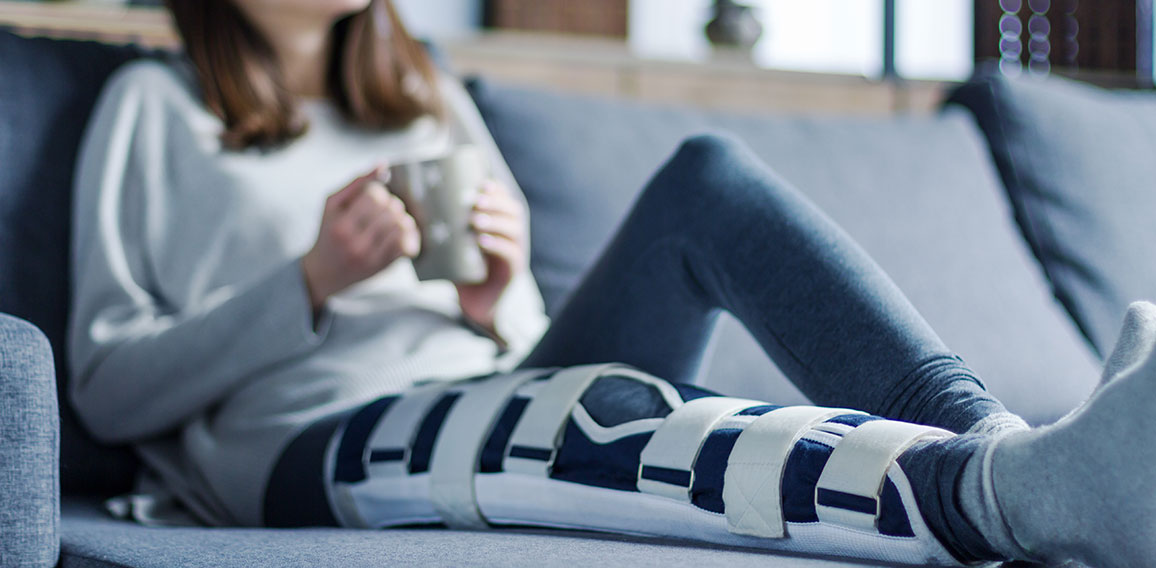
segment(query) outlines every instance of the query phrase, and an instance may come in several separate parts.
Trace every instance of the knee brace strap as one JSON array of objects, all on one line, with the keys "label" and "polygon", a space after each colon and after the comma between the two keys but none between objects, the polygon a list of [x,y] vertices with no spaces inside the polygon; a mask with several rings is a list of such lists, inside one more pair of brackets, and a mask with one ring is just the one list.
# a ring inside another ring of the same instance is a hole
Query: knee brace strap
[{"label": "knee brace strap", "polygon": [[786,524],[782,509],[782,479],[787,460],[796,443],[814,426],[836,416],[862,413],[858,411],[807,406],[793,406],[773,410],[759,417],[745,428],[739,436],[729,456],[724,476],[723,501],[730,532],[767,538],[785,538]]},{"label": "knee brace strap", "polygon": [[405,403],[394,405],[378,422],[370,436],[363,459],[367,462],[366,470],[370,476],[376,478],[408,476],[407,466],[414,439],[423,418],[440,397],[456,383],[443,382],[424,385],[406,394],[404,399]]},{"label": "knee brace strap", "polygon": [[690,489],[693,485],[693,466],[703,443],[712,429],[719,421],[744,409],[765,404],[757,401],[725,397],[704,397],[689,401],[675,408],[662,422],[642,451],[637,483],[637,488],[642,492],[690,502]]},{"label": "knee brace strap", "polygon": [[482,448],[502,409],[521,385],[548,372],[541,370],[528,370],[497,377],[488,378],[465,385],[462,396],[450,410],[442,426],[432,452],[430,464],[430,497],[433,505],[445,524],[451,528],[482,529],[488,526],[477,506],[474,487],[474,477]]},{"label": "knee brace strap", "polygon": [[816,512],[820,521],[862,530],[876,531],[880,497],[888,470],[903,452],[920,440],[953,437],[953,433],[941,429],[896,421],[880,420],[864,423],[845,435],[835,447],[820,476],[815,493]]},{"label": "knee brace strap", "polygon": [[525,410],[511,435],[507,454],[503,462],[503,470],[547,477],[555,456],[560,436],[572,410],[588,387],[598,378],[612,371],[616,374],[629,374],[638,372],[625,366],[613,364],[601,364],[571,367],[560,370],[544,383]]}]

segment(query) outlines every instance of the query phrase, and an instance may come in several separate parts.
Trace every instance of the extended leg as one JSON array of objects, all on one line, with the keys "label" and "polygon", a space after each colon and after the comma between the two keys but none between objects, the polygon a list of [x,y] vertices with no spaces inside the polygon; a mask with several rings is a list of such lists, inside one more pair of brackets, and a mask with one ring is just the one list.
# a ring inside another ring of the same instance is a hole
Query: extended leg
[{"label": "extended leg", "polygon": [[757,401],[723,397],[689,386],[673,384],[626,367],[611,365],[563,369],[555,374],[529,371],[446,385],[424,387],[371,403],[352,415],[336,433],[325,454],[332,457],[326,475],[334,515],[342,525],[369,528],[436,523],[462,528],[483,528],[493,525],[530,525],[575,528],[690,539],[725,544],[917,564],[955,562],[923,522],[911,486],[895,459],[916,440],[953,436],[946,431],[880,419],[854,410],[775,406]]},{"label": "extended leg", "polygon": [[997,437],[972,434],[957,436],[943,430],[881,419],[854,410],[788,407],[718,396],[689,385],[673,384],[619,365],[599,365],[551,371],[530,370],[463,382],[429,385],[370,403],[336,422],[320,422],[291,444],[274,470],[266,502],[266,522],[274,525],[327,524],[375,528],[427,522],[474,528],[513,524],[594,529],[906,563],[945,563],[1003,559],[1080,560],[1099,566],[1141,566],[1156,558],[1156,498],[1151,491],[1156,454],[1143,437],[1156,428],[1150,408],[1156,401],[1156,319],[1131,318],[1149,321],[1123,339],[1137,346],[1124,369],[1099,389],[1080,411],[1047,428]]},{"label": "extended leg", "polygon": [[692,379],[719,310],[725,309],[736,315],[801,391],[818,404],[858,408],[883,416],[965,432],[986,417],[1005,414],[1005,408],[985,391],[977,376],[952,354],[880,267],[842,230],[739,143],[707,135],[688,141],[649,183],[613,241],[567,303],[524,366],[538,367],[621,361],[676,382]]}]

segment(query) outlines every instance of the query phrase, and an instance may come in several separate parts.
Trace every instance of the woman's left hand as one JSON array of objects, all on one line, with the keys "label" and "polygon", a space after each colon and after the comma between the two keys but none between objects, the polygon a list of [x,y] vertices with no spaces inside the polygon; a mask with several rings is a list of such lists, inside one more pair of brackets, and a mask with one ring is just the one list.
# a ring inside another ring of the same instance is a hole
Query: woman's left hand
[{"label": "woman's left hand", "polygon": [[526,211],[522,203],[513,196],[508,188],[494,180],[488,180],[481,189],[471,215],[471,228],[478,234],[478,241],[487,265],[487,277],[485,281],[475,284],[456,284],[463,313],[469,320],[484,328],[498,339],[494,323],[497,302],[514,277],[526,265]]}]

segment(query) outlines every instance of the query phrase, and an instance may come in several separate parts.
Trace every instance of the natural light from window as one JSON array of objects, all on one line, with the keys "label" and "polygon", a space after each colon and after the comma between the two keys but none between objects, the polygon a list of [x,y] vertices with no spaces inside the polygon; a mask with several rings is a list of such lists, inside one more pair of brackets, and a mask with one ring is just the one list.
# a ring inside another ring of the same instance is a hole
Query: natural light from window
[{"label": "natural light from window", "polygon": [[[778,69],[861,75],[874,78],[882,75],[883,43],[883,0],[744,0],[757,9],[765,27],[764,36],[753,52],[753,60],[759,66]],[[901,76],[916,79],[965,79],[973,67],[973,0],[897,0],[896,66]],[[634,52],[641,56],[665,59],[704,61],[709,59],[711,51],[702,31],[711,14],[711,0],[631,0],[629,41]]]}]

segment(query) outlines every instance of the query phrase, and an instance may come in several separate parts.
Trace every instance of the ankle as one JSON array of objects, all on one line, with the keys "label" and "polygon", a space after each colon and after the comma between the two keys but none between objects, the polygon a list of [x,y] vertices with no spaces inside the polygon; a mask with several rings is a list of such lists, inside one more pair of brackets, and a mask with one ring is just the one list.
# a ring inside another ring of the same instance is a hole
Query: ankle
[{"label": "ankle", "polygon": [[976,464],[982,464],[983,458],[993,441],[991,437],[965,433],[954,438],[915,445],[898,462],[910,480],[919,510],[929,528],[948,551],[958,560],[965,563],[1008,560],[1011,556],[1000,538],[990,539],[992,517],[979,507],[971,505],[969,501],[982,501],[982,477],[977,475]]},{"label": "ankle", "polygon": [[1001,443],[1014,433],[1006,432],[1001,436],[994,437],[983,443],[965,464],[957,483],[960,508],[971,524],[979,529],[991,550],[1005,559],[1026,559],[1031,556],[1016,537],[1000,503],[995,484],[993,466],[993,459]]}]

